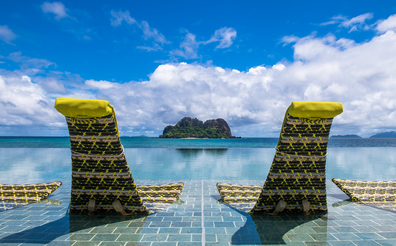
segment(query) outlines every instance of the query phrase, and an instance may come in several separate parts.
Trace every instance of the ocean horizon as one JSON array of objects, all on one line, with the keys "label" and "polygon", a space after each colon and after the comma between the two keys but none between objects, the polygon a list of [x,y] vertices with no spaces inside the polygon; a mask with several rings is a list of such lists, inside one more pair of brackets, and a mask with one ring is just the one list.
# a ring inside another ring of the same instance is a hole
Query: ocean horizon
[{"label": "ocean horizon", "polygon": [[[278,142],[278,138],[269,137],[265,138],[257,137],[250,137],[227,139],[178,139],[151,137],[121,137],[121,142],[125,148],[275,148]],[[49,136],[36,137],[30,136],[26,137],[16,136],[0,136],[0,148],[70,148],[70,141],[68,136],[63,137]],[[328,148],[370,147],[396,147],[396,138],[330,138],[328,142]]]}]

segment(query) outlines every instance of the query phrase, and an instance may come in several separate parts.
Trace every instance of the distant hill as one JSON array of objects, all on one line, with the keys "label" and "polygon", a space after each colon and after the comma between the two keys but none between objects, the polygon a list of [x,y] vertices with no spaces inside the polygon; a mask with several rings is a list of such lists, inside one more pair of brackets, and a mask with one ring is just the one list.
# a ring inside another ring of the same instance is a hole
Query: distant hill
[{"label": "distant hill", "polygon": [[363,138],[359,136],[354,134],[350,134],[348,135],[334,135],[329,138]]},{"label": "distant hill", "polygon": [[236,138],[231,135],[231,131],[226,121],[220,118],[216,119],[208,120],[204,122],[201,121],[196,118],[184,117],[174,126],[169,125],[164,128],[163,134],[158,137],[163,138]]},{"label": "distant hill", "polygon": [[371,138],[396,138],[396,132],[392,131],[388,132],[385,132],[376,134],[370,137]]}]

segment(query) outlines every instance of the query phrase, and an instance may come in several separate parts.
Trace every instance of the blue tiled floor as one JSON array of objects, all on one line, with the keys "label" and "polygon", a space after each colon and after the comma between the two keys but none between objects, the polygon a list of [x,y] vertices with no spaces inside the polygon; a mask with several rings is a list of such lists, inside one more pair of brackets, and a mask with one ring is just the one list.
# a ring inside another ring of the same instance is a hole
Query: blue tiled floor
[{"label": "blue tiled floor", "polygon": [[[277,216],[264,215],[258,216],[245,213],[253,204],[238,207],[222,204],[218,202],[220,198],[216,188],[216,181],[187,180],[181,196],[182,204],[148,206],[153,213],[148,216],[94,215],[69,215],[67,211],[70,199],[70,184],[64,184],[49,197],[53,204],[36,203],[14,208],[0,212],[0,245],[111,245],[146,245],[150,246],[163,245],[187,246],[202,245],[320,245],[355,245],[359,246],[384,245],[396,245],[396,212],[344,201],[348,199],[336,186],[328,181],[328,200],[329,212],[324,215],[289,215],[281,214]],[[171,183],[180,180],[166,181],[137,180],[137,184]],[[228,183],[262,185],[264,181],[232,181]]]}]

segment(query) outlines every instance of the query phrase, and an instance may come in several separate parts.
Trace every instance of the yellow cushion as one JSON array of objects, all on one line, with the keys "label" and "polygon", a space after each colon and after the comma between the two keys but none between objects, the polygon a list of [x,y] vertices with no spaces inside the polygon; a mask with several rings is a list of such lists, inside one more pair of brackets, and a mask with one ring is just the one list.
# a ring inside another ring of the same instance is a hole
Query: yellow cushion
[{"label": "yellow cushion", "polygon": [[292,102],[292,103],[289,107],[287,112],[291,115],[295,117],[306,118],[332,118],[342,113],[343,111],[343,107],[342,103],[330,102],[308,102],[298,101],[296,102]]},{"label": "yellow cushion", "polygon": [[62,98],[57,98],[55,104],[55,109],[59,112],[65,116],[69,117],[80,118],[91,118],[107,116],[113,112],[113,109],[109,102],[104,100],[84,99]]}]

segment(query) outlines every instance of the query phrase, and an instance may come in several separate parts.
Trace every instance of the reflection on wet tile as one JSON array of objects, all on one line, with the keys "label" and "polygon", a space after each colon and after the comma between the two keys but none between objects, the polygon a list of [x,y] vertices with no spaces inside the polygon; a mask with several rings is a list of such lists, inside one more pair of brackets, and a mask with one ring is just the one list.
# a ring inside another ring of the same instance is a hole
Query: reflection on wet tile
[{"label": "reflection on wet tile", "polygon": [[[151,206],[157,210],[148,216],[121,216],[117,214],[110,214],[89,216],[84,214],[67,214],[69,200],[70,184],[66,182],[49,198],[62,201],[61,205],[39,204],[31,204],[6,210],[0,212],[0,245],[11,243],[15,244],[58,245],[145,245],[151,246],[158,245],[194,246],[203,244],[203,238],[206,245],[278,245],[396,245],[396,213],[342,200],[342,192],[328,182],[329,212],[324,215],[296,215],[280,214],[276,216],[251,214],[247,213],[254,204],[246,204],[242,206],[234,206],[218,203],[219,198],[216,187],[216,181],[186,180],[181,199],[185,203],[162,206]],[[237,183],[244,184],[261,185],[264,181],[239,181]],[[138,184],[158,184],[158,180],[138,180]],[[160,182],[167,183],[180,181],[166,180]]]}]

